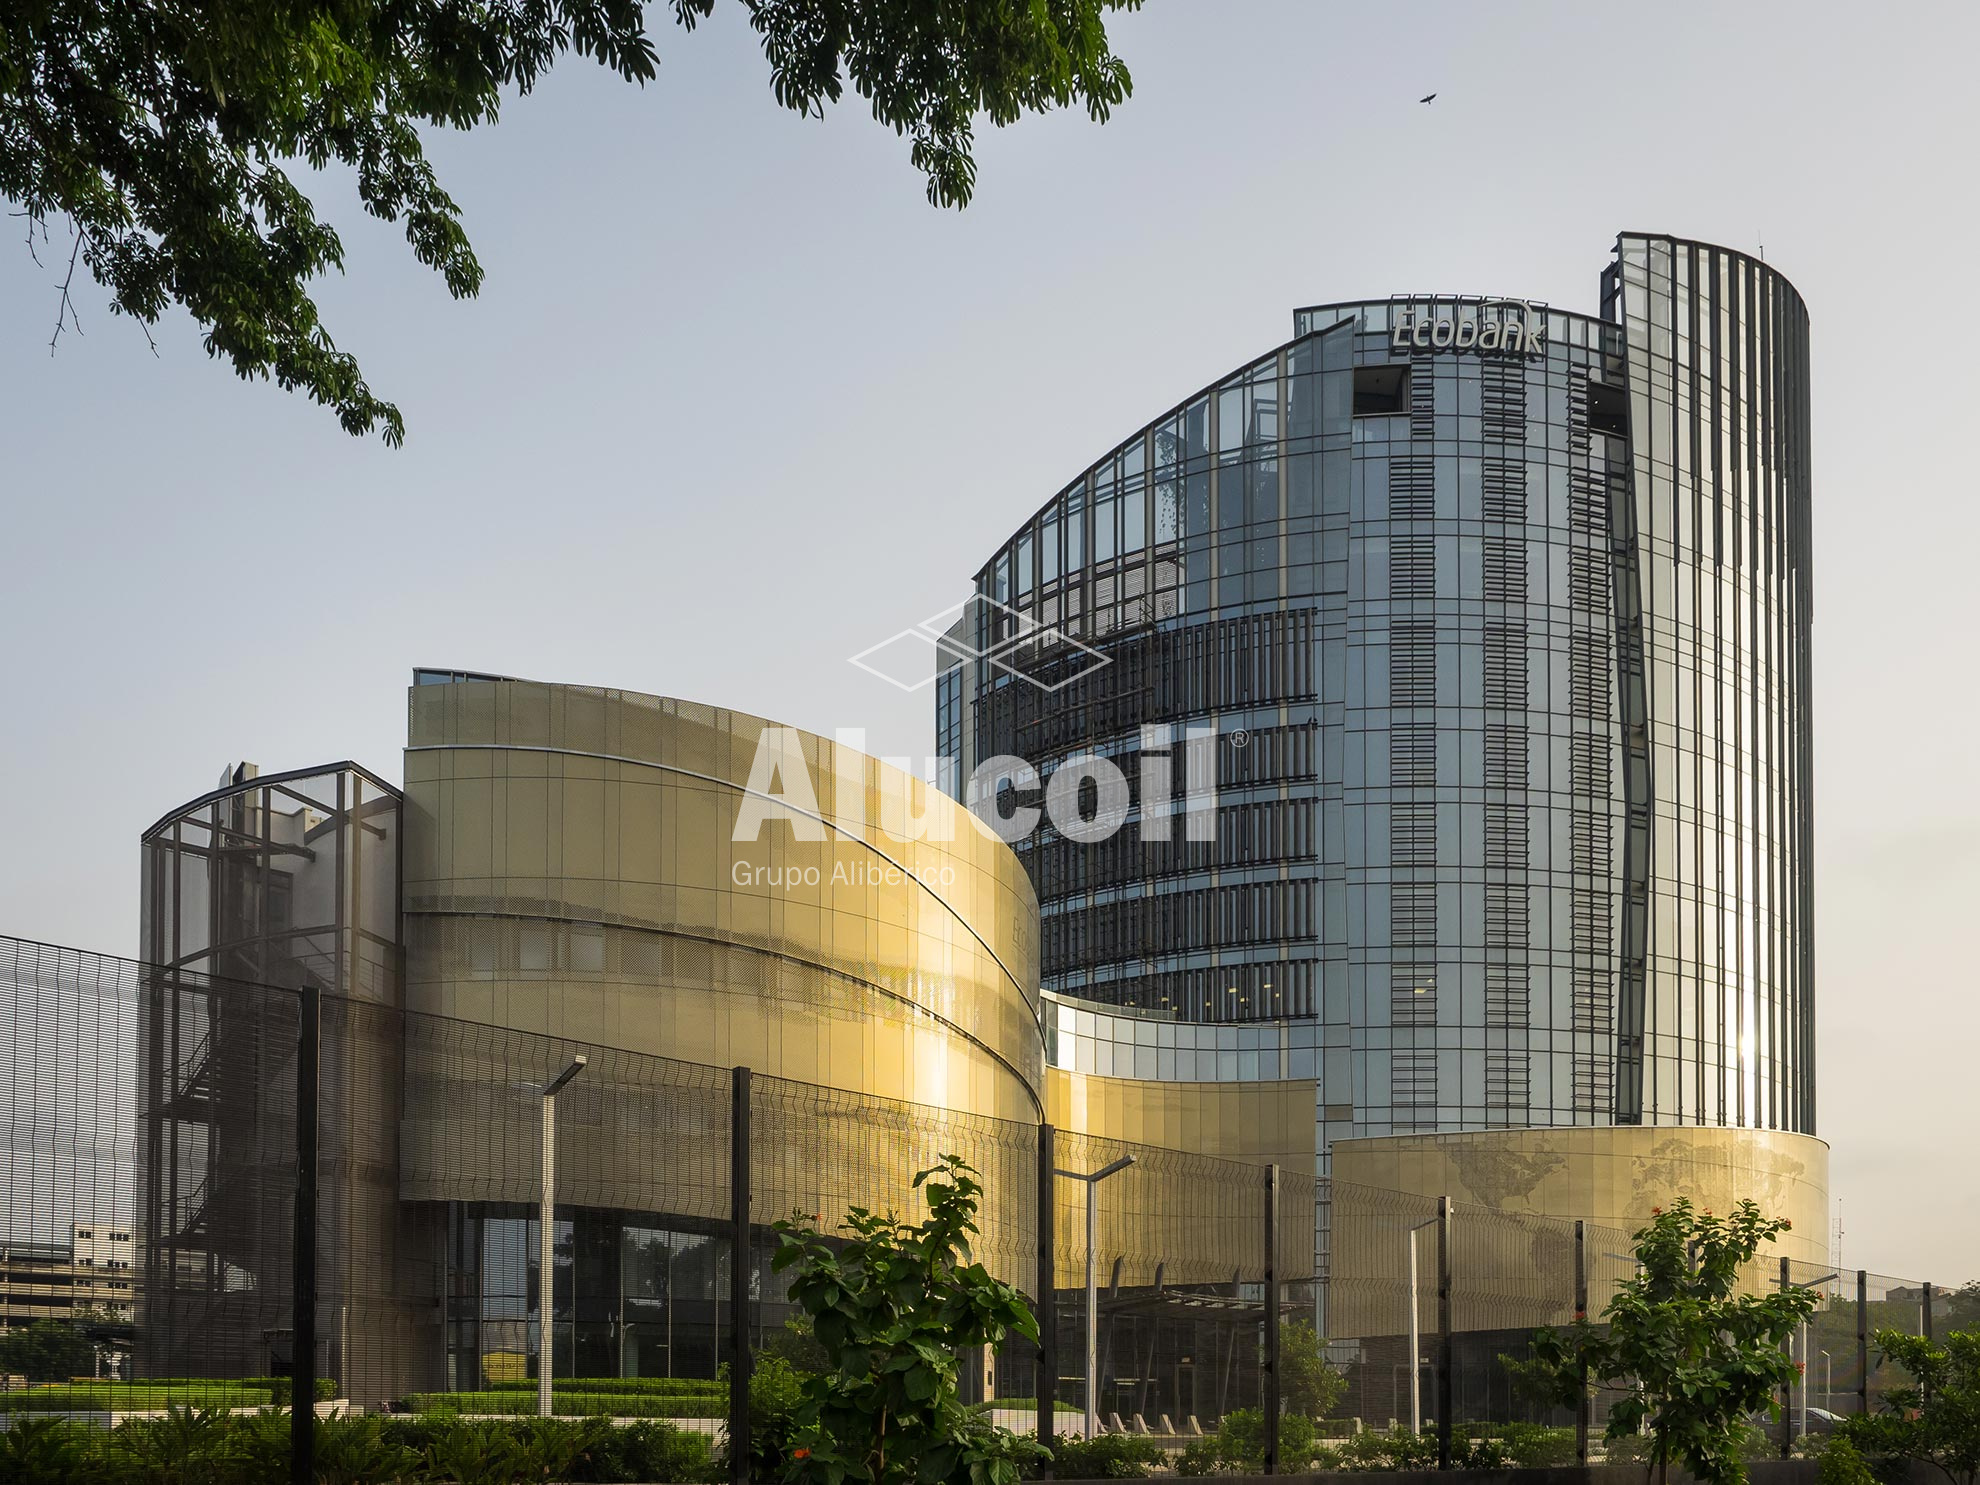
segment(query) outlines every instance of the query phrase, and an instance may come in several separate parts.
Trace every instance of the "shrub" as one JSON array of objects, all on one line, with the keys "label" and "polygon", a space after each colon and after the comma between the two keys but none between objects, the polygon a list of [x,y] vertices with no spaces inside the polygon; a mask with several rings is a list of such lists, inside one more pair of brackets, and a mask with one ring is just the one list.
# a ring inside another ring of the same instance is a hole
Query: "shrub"
[{"label": "shrub", "polygon": [[839,1228],[846,1236],[829,1240],[807,1217],[778,1222],[773,1271],[792,1274],[788,1288],[830,1361],[829,1371],[807,1379],[792,1422],[791,1449],[782,1475],[792,1485],[831,1485],[857,1474],[878,1485],[961,1478],[979,1485],[1010,1485],[1039,1446],[964,1408],[958,1395],[959,1351],[999,1344],[1011,1333],[1036,1341],[1038,1326],[1021,1294],[970,1258],[981,1186],[967,1162],[945,1154],[936,1166],[917,1173],[912,1184],[928,1201],[928,1218],[917,1224],[854,1207]]},{"label": "shrub", "polygon": [[[1175,1462],[1178,1475],[1204,1475],[1227,1472],[1257,1473],[1263,1467],[1265,1443],[1265,1417],[1260,1409],[1241,1409],[1225,1415],[1214,1433],[1190,1442]],[[1279,1471],[1294,1472],[1305,1470],[1321,1450],[1316,1442],[1314,1420],[1299,1414],[1281,1414],[1279,1432]]]},{"label": "shrub", "polygon": [[[780,1355],[761,1352],[754,1357],[749,1384],[750,1437],[749,1442],[751,1478],[774,1479],[781,1473],[788,1455],[795,1415],[810,1375],[800,1371]],[[726,1477],[728,1460],[727,1441],[717,1455]],[[727,1363],[721,1367],[725,1411],[728,1380]]]},{"label": "shrub", "polygon": [[[1144,1478],[1150,1473],[1148,1466],[1163,1463],[1165,1451],[1151,1439],[1139,1435],[1103,1434],[1090,1439],[1075,1437],[1055,1438],[1051,1445],[1051,1466],[1055,1475],[1066,1479],[1111,1479]],[[1024,1471],[1027,1478],[1037,1478],[1046,1461],[1032,1460]]]},{"label": "shrub", "polygon": [[1911,1380],[1906,1386],[1887,1390],[1884,1413],[1848,1417],[1838,1429],[1857,1454],[1879,1461],[1931,1464],[1955,1485],[1973,1485],[1980,1480],[1980,1330],[1952,1330],[1941,1343],[1883,1328],[1875,1334],[1881,1356],[1899,1363]]},{"label": "shrub", "polygon": [[1434,1434],[1414,1435],[1403,1429],[1398,1428],[1385,1433],[1368,1430],[1338,1442],[1332,1450],[1338,1468],[1349,1470],[1433,1469],[1437,1462],[1437,1442]]},{"label": "shrub", "polygon": [[1576,1436],[1573,1428],[1552,1428],[1537,1424],[1515,1422],[1499,1426],[1497,1431],[1513,1465],[1530,1468],[1567,1466],[1576,1463]]},{"label": "shrub", "polygon": [[94,1382],[79,1384],[55,1384],[37,1387],[24,1392],[0,1395],[0,1412],[116,1411],[121,1412],[159,1411],[172,1408],[220,1410],[271,1406],[273,1399],[269,1390],[238,1383],[188,1383],[176,1386],[161,1386],[150,1382],[131,1383]]},{"label": "shrub", "polygon": [[1190,1440],[1175,1461],[1175,1470],[1178,1476],[1206,1476],[1219,1472],[1215,1435]]},{"label": "shrub", "polygon": [[[386,1485],[412,1477],[419,1457],[387,1432],[380,1418],[368,1416],[321,1419],[315,1427],[315,1476],[320,1485]],[[284,1415],[272,1414],[267,1417],[281,1428],[280,1458],[286,1463],[290,1419]],[[280,1475],[268,1475],[269,1480],[278,1479]]]},{"label": "shrub", "polygon": [[125,1420],[111,1434],[106,1451],[104,1475],[141,1485],[189,1485],[193,1482],[226,1481],[241,1471],[247,1462],[244,1433],[236,1420],[219,1411],[172,1408],[161,1418]]},{"label": "shrub", "polygon": [[[727,1384],[724,1378],[600,1377],[571,1378],[559,1376],[552,1381],[553,1396],[565,1393],[610,1393],[620,1395],[687,1396],[727,1396]],[[495,1381],[477,1392],[517,1392],[535,1396],[538,1388],[535,1380]]]},{"label": "shrub", "polygon": [[80,1485],[94,1476],[95,1438],[84,1427],[67,1420],[29,1417],[16,1420],[11,1428],[0,1434],[0,1482],[32,1482],[36,1485]]},{"label": "shrub", "polygon": [[1831,1438],[1820,1452],[1818,1458],[1818,1485],[1877,1485],[1876,1477],[1861,1453],[1848,1436],[1840,1435]]},{"label": "shrub", "polygon": [[589,1445],[586,1458],[574,1465],[569,1477],[573,1481],[591,1481],[606,1485],[618,1485],[622,1482],[639,1482],[643,1485],[672,1485],[711,1478],[713,1458],[709,1442],[704,1436],[657,1422],[641,1422],[622,1426],[607,1426]]},{"label": "shrub", "polygon": [[[720,1418],[727,1413],[726,1395],[672,1396],[664,1395],[553,1391],[552,1406],[556,1415],[570,1417],[687,1418]],[[506,1391],[408,1394],[399,1404],[406,1411],[424,1414],[534,1416],[537,1408],[536,1392]]]}]

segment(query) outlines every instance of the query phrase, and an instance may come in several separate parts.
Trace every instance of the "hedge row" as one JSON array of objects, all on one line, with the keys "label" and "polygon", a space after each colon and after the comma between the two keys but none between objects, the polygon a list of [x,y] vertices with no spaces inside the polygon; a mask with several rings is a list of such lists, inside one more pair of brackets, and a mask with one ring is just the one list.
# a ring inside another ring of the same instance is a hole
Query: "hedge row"
[{"label": "hedge row", "polygon": [[[486,1485],[526,1485],[548,1479],[589,1484],[691,1485],[727,1477],[715,1467],[707,1438],[654,1421],[617,1426],[600,1419],[572,1420],[511,1419],[477,1422],[440,1418],[382,1418],[375,1416],[325,1419],[316,1432],[324,1478],[435,1485],[467,1479]],[[0,1434],[0,1481],[52,1485],[157,1485],[162,1479],[218,1485],[285,1485],[290,1477],[287,1416],[275,1413],[126,1421],[112,1432],[56,1419],[20,1419]]]},{"label": "hedge row", "polygon": [[178,1384],[93,1382],[85,1384],[55,1384],[36,1387],[23,1392],[0,1394],[0,1412],[149,1411],[174,1407],[211,1409],[256,1408],[272,1406],[275,1400],[270,1389],[235,1383],[188,1383]]},{"label": "hedge row", "polygon": [[[285,1376],[255,1376],[238,1378],[191,1377],[167,1378],[139,1377],[131,1385],[146,1387],[183,1388],[243,1387],[268,1391],[276,1405],[286,1407],[290,1400],[292,1379]],[[336,1379],[318,1377],[314,1383],[315,1396],[320,1401],[332,1400],[340,1396]],[[73,1378],[75,1385],[91,1385],[92,1379]]]},{"label": "hedge row", "polygon": [[[718,1418],[726,1415],[727,1396],[658,1396],[650,1394],[577,1392],[552,1394],[555,1415],[574,1417],[677,1418]],[[403,1408],[413,1413],[523,1416],[535,1413],[537,1405],[535,1392],[501,1391],[422,1393],[409,1395],[400,1401]]]},{"label": "hedge row", "polygon": [[[611,1393],[617,1395],[685,1396],[728,1396],[727,1381],[711,1378],[615,1377],[557,1378],[552,1381],[553,1394]],[[479,1390],[494,1392],[527,1392],[533,1397],[538,1389],[536,1380],[496,1381]]]}]

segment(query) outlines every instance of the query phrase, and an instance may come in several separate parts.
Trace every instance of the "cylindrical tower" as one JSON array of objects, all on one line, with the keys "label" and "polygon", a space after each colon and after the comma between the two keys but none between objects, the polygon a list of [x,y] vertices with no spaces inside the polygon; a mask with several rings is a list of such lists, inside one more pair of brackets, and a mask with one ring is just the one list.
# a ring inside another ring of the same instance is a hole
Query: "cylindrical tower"
[{"label": "cylindrical tower", "polygon": [[[1808,515],[1805,312],[1787,281],[1742,254],[1628,235],[1606,277],[1602,319],[1515,300],[1413,295],[1298,310],[1293,340],[1199,393],[1118,445],[1033,516],[983,567],[937,694],[938,734],[961,755],[961,775],[1009,799],[1012,754],[1046,780],[1070,757],[1096,752],[1169,797],[1135,798],[1124,828],[1103,840],[1069,840],[1046,822],[1017,846],[1040,896],[1045,989],[1194,1022],[1285,1022],[1275,1066],[1313,1066],[1320,1138],[1576,1125],[1705,1124],[1813,1132],[1807,771]],[[1215,729],[1215,832],[1183,832],[1186,736]]]}]

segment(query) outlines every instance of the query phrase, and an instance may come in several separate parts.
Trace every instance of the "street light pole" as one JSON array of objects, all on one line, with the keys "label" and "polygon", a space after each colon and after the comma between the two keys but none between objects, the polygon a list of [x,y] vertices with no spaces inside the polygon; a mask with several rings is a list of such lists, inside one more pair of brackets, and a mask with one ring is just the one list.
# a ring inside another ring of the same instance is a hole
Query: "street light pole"
[{"label": "street light pole", "polygon": [[1100,1182],[1136,1163],[1133,1155],[1126,1155],[1088,1174],[1059,1168],[1054,1172],[1062,1177],[1083,1182],[1086,1188],[1085,1325],[1085,1435],[1089,1440],[1098,1434],[1097,1391],[1097,1345],[1098,1341],[1095,1254],[1097,1246],[1097,1189]]},{"label": "street light pole", "polygon": [[587,1056],[578,1053],[564,1070],[540,1089],[542,1120],[541,1155],[541,1188],[539,1218],[539,1270],[538,1415],[548,1418],[552,1414],[552,1383],[554,1268],[554,1212],[556,1121],[556,1095],[587,1066]]},{"label": "street light pole", "polygon": [[1408,1310],[1410,1426],[1411,1436],[1421,1436],[1420,1343],[1418,1252],[1417,1234],[1425,1228],[1437,1225],[1439,1218],[1430,1218],[1407,1231],[1408,1285]]}]

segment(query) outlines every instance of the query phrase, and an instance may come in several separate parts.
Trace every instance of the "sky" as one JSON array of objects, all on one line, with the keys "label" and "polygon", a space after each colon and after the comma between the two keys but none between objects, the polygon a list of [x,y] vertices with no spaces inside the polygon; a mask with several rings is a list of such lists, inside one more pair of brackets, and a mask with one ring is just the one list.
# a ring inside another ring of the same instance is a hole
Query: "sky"
[{"label": "sky", "polygon": [[777,109],[740,5],[685,34],[653,6],[661,76],[642,90],[571,59],[491,128],[430,141],[488,275],[479,299],[457,303],[337,176],[318,181],[320,209],[344,232],[348,270],[320,287],[327,325],[409,423],[403,450],[345,436],[327,411],[209,361],[183,315],[145,337],[91,286],[52,357],[56,274],[0,232],[0,763],[10,784],[11,849],[0,853],[0,932],[129,955],[137,950],[139,832],[244,757],[271,771],[349,757],[397,779],[409,672],[417,664],[591,683],[715,702],[817,731],[864,727],[870,752],[920,758],[932,749],[931,706],[845,664],[847,657],[962,599],[977,562],[1090,460],[1158,412],[1290,335],[1295,305],[1416,290],[1517,295],[1590,312],[1617,232],[1649,229],[1761,251],[1798,286],[1813,314],[1819,1132],[1831,1142],[1846,1265],[1946,1283],[1980,1277],[1980,1177],[1970,1151],[1980,853],[1973,604],[1980,521],[1969,443],[1980,383],[1968,289],[1980,212],[1968,181],[1980,132],[1980,11],[1970,6],[1166,4],[1110,23],[1135,93],[1105,127],[1062,113],[980,136],[978,198],[964,213],[930,208],[902,141],[853,100],[817,121]]}]

